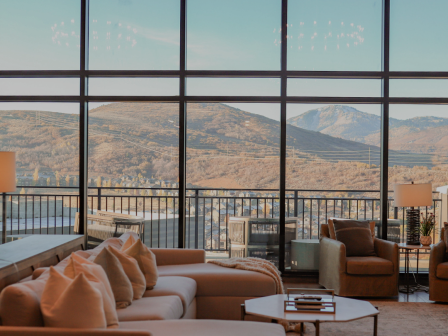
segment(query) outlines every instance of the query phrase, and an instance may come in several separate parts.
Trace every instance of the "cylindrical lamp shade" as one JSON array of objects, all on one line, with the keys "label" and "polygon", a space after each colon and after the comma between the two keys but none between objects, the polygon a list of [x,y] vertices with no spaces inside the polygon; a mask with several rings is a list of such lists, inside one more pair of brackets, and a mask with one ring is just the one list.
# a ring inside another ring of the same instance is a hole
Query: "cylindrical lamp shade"
[{"label": "cylindrical lamp shade", "polygon": [[0,151],[0,192],[14,192],[16,189],[16,167],[15,152]]},{"label": "cylindrical lamp shade", "polygon": [[427,183],[423,184],[394,184],[394,201],[395,207],[407,207],[432,206],[432,183]]}]

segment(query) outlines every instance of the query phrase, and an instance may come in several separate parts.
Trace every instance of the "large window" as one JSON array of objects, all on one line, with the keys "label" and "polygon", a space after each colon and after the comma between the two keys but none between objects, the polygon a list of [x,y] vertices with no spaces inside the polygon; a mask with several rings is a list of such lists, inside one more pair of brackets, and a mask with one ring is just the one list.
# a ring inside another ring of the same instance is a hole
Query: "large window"
[{"label": "large window", "polygon": [[[0,2],[0,149],[18,152],[17,191],[7,199],[10,233],[73,232],[75,212],[93,214],[100,210],[145,216],[145,242],[148,246],[202,248],[212,252],[234,255],[231,249],[240,235],[232,224],[236,217],[252,219],[246,224],[264,246],[237,256],[261,256],[275,261],[282,271],[301,268],[292,258],[291,240],[319,238],[320,227],[330,216],[376,220],[378,236],[403,241],[405,224],[401,210],[393,206],[392,184],[412,181],[433,183],[434,188],[447,184],[445,146],[447,82],[446,67],[445,1],[433,0],[423,6],[421,1],[395,0],[166,0],[18,0]],[[440,203],[435,193],[434,207],[425,210],[439,212]]]}]

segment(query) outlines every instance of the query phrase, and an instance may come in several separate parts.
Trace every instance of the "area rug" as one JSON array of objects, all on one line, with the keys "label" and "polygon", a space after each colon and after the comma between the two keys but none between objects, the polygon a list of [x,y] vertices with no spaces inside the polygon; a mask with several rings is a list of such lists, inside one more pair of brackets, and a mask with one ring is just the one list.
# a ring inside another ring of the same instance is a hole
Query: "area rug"
[{"label": "area rug", "polygon": [[[424,303],[375,301],[371,303],[378,308],[380,312],[378,320],[378,336],[395,336],[399,335],[412,336],[435,336],[448,335],[448,305],[431,303]],[[322,323],[320,329],[321,336],[373,336],[373,317],[369,317],[351,322],[335,323]],[[305,335],[314,335],[315,327],[307,322],[306,327]],[[286,335],[294,335],[289,333]]]}]

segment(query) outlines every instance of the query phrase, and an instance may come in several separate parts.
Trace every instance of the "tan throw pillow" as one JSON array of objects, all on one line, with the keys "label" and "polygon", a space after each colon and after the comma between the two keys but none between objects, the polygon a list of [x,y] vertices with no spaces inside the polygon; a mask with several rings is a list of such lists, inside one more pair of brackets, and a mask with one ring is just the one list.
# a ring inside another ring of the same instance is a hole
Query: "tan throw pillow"
[{"label": "tan throw pillow", "polygon": [[144,275],[140,269],[137,260],[112,246],[106,248],[117,257],[122,266],[125,273],[129,279],[132,285],[133,293],[133,299],[136,300],[142,298],[146,290],[146,280]]},{"label": "tan throw pillow", "polygon": [[141,271],[144,275],[146,280],[146,289],[152,289],[156,285],[158,277],[158,273],[155,255],[140,241],[142,240],[136,240],[134,244],[124,251],[124,253],[136,259]]},{"label": "tan throw pillow", "polygon": [[109,328],[118,328],[118,318],[115,306],[115,301],[113,292],[106,274],[102,267],[87,260],[77,255],[72,253],[67,266],[64,271],[64,275],[72,279],[82,272],[95,288],[99,289],[102,295],[107,324]]},{"label": "tan throw pillow", "polygon": [[121,248],[122,251],[124,251],[130,247],[135,243],[137,239],[132,235],[129,236],[129,237],[124,243]]},{"label": "tan throw pillow", "polygon": [[372,238],[370,227],[370,223],[368,222],[349,220],[339,220],[333,219],[336,239],[344,244],[346,248],[346,256],[376,256],[374,248],[374,241]]},{"label": "tan throw pillow", "polygon": [[132,285],[121,264],[117,257],[113,254],[105,247],[96,257],[93,262],[101,266],[104,270],[110,283],[115,300],[117,309],[125,308],[132,303],[133,293]]},{"label": "tan throw pillow", "polygon": [[[331,239],[336,239],[335,233],[333,220],[350,220],[348,219],[338,219],[334,218],[332,219],[328,219],[328,223],[329,233]],[[369,223],[372,236],[373,240],[376,236],[375,231],[375,221],[370,221]]]},{"label": "tan throw pillow", "polygon": [[50,275],[46,283],[41,300],[41,310],[46,327],[73,328],[106,328],[107,325],[102,296],[101,292],[90,283],[82,272],[73,280],[61,274],[51,266]]}]

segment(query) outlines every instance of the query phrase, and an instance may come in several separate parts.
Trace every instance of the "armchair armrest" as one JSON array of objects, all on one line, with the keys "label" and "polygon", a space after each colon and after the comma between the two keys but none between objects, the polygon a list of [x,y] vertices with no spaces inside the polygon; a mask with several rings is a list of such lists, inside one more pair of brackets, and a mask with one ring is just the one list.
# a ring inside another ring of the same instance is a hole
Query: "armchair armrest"
[{"label": "armchair armrest", "polygon": [[180,249],[158,248],[152,248],[151,251],[155,254],[156,258],[157,266],[174,265],[190,264],[201,263],[205,263],[205,250],[185,249]]},{"label": "armchair armrest", "polygon": [[320,242],[320,272],[331,273],[336,274],[340,272],[345,273],[346,271],[346,249],[345,245],[341,242],[327,237],[323,237]]},{"label": "armchair armrest", "polygon": [[375,238],[374,241],[374,245],[375,253],[376,253],[378,257],[391,261],[394,265],[394,272],[399,272],[399,252],[398,245],[397,243],[381,239]]},{"label": "armchair armrest", "polygon": [[442,239],[439,243],[435,244],[431,247],[430,255],[429,270],[429,277],[434,276],[435,278],[436,274],[437,266],[445,261],[446,247],[445,243]]}]

